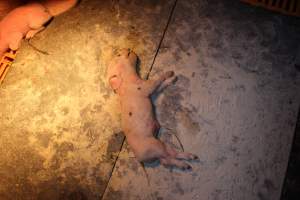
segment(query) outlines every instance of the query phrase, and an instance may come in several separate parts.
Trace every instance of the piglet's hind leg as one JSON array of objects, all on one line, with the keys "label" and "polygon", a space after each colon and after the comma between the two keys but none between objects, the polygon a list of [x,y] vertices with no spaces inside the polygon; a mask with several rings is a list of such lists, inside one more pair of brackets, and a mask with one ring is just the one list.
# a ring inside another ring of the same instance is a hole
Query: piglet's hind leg
[{"label": "piglet's hind leg", "polygon": [[198,156],[195,155],[190,153],[184,152],[178,152],[173,148],[167,145],[165,145],[166,151],[168,155],[167,157],[160,158],[160,161],[163,165],[168,166],[174,166],[179,168],[180,169],[185,170],[189,170],[193,168],[183,160],[187,160],[186,161],[198,160]]},{"label": "piglet's hind leg", "polygon": [[173,148],[167,145],[166,144],[166,149],[168,153],[171,157],[175,157],[177,159],[190,161],[199,159],[197,158],[199,157],[191,153],[185,152],[179,152],[177,151]]},{"label": "piglet's hind leg", "polygon": [[165,165],[163,166],[168,166],[172,167],[174,166],[182,170],[188,170],[192,169],[192,167],[183,161],[175,159],[176,158],[161,158],[160,160],[161,164]]}]

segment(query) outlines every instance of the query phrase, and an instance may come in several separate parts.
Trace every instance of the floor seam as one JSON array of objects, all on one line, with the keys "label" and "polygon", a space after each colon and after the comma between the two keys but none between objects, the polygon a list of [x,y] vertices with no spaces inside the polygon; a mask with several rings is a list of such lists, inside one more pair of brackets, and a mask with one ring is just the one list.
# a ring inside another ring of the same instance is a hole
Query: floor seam
[{"label": "floor seam", "polygon": [[104,200],[103,199],[108,187],[113,174],[116,164],[119,158],[121,152],[123,148],[125,141],[125,136],[120,147],[120,149],[113,165],[112,169],[110,173],[109,178],[106,185],[104,190],[100,198],[100,200]]},{"label": "floor seam", "polygon": [[169,26],[173,16],[178,0],[175,0],[174,4],[172,8],[169,16],[168,19],[167,23],[164,29],[163,34],[161,38],[157,48],[152,62],[150,66],[150,68],[146,76],[146,80],[148,80],[151,72],[152,72],[153,67],[155,63],[157,57],[162,44],[164,39]]}]

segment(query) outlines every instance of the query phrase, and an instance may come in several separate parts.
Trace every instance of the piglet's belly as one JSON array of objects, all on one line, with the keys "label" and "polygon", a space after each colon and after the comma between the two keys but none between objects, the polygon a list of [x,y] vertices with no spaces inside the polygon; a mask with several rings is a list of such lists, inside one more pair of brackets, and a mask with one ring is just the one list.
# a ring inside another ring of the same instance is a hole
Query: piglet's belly
[{"label": "piglet's belly", "polygon": [[130,135],[147,137],[151,137],[156,134],[159,129],[159,125],[154,116],[153,109],[150,99],[148,97],[142,96],[138,93],[129,93],[128,91],[128,96],[120,96],[121,104],[121,114],[122,128],[126,136]]}]

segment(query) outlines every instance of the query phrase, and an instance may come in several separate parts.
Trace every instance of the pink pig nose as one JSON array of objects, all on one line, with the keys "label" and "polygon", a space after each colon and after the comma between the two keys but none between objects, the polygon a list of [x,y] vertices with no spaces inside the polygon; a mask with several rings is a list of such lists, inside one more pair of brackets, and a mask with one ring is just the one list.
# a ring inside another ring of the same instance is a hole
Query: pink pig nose
[{"label": "pink pig nose", "polygon": [[130,55],[131,49],[127,48],[123,49],[121,49],[118,54],[119,57],[125,57],[126,58]]}]

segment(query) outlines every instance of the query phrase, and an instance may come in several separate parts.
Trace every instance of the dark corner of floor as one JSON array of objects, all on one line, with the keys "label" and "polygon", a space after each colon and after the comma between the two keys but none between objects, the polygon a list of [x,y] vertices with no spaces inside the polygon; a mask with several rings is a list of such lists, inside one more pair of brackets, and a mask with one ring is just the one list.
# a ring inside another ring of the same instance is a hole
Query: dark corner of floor
[{"label": "dark corner of floor", "polygon": [[294,136],[293,143],[290,155],[289,162],[283,187],[281,198],[281,200],[295,200],[299,199],[300,193],[300,170],[299,172],[300,166],[300,110],[299,108],[297,123]]}]

